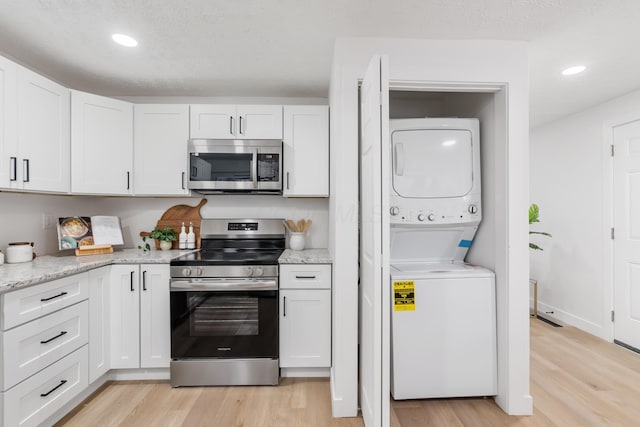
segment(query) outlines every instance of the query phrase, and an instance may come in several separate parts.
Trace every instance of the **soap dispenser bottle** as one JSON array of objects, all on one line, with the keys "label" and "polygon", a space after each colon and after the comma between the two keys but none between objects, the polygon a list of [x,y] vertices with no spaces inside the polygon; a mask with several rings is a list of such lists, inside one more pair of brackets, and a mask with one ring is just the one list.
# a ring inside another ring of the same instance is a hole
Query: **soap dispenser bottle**
[{"label": "soap dispenser bottle", "polygon": [[187,243],[188,235],[187,235],[184,222],[182,222],[181,231],[179,235],[179,249],[187,249]]},{"label": "soap dispenser bottle", "polygon": [[189,231],[187,235],[187,249],[195,249],[195,244],[196,242],[195,235],[192,222],[190,222],[189,229]]}]

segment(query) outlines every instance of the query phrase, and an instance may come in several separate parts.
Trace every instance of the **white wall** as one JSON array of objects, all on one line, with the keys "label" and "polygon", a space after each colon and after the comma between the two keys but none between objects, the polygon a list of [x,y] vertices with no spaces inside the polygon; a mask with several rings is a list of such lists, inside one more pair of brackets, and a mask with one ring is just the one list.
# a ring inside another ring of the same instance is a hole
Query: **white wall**
[{"label": "white wall", "polygon": [[[179,204],[196,205],[202,197],[184,198],[112,197],[46,195],[23,193],[0,192],[0,248],[6,247],[7,243],[14,241],[34,241],[36,254],[58,254],[56,229],[43,229],[43,214],[47,213],[56,217],[69,216],[113,215],[120,216],[125,242],[124,248],[136,247],[140,242],[139,232],[152,230],[163,213],[170,207]],[[200,209],[203,218],[255,217],[262,218],[305,218],[313,220],[313,224],[307,235],[307,248],[326,248],[328,244],[327,236],[328,224],[328,199],[318,198],[291,199],[278,196],[254,195],[216,195],[207,197],[208,203]]]},{"label": "white wall", "polygon": [[552,233],[553,238],[533,237],[532,241],[538,243],[545,251],[530,251],[531,276],[539,281],[538,303],[540,312],[552,312],[551,317],[584,330],[604,339],[611,340],[614,334],[610,317],[612,288],[608,253],[610,253],[609,229],[611,225],[608,196],[609,190],[608,152],[603,145],[603,127],[607,123],[634,113],[640,113],[640,91],[636,91],[563,119],[536,128],[531,131],[530,159],[531,179],[530,200],[540,206],[540,223],[531,228]]},{"label": "white wall", "polygon": [[[358,162],[358,80],[362,78],[369,59],[375,54],[388,54],[390,79],[409,85],[413,82],[465,82],[471,87],[477,82],[496,82],[496,86],[507,84],[507,91],[496,97],[495,110],[504,113],[502,120],[497,120],[494,135],[502,143],[495,153],[494,183],[500,182],[495,199],[496,222],[492,251],[498,282],[499,358],[499,391],[498,402],[509,414],[531,414],[532,400],[529,394],[529,356],[527,290],[528,265],[526,212],[528,199],[528,98],[526,45],[518,42],[363,39],[338,39],[335,46],[330,95],[331,119],[331,186],[329,247],[334,260],[332,392],[334,415],[355,413],[357,409],[357,316],[353,313],[358,305],[357,279],[358,275],[357,202],[358,170],[352,166]],[[355,215],[344,215],[354,211]]]}]

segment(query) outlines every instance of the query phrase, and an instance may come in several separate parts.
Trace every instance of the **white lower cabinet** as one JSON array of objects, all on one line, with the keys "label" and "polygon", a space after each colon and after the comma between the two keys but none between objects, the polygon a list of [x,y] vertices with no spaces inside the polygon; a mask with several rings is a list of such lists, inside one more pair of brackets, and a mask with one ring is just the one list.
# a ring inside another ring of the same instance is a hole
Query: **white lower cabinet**
[{"label": "white lower cabinet", "polygon": [[87,372],[88,350],[85,345],[10,389],[2,393],[3,413],[3,426],[19,426],[23,427],[39,425],[67,403],[88,386]]},{"label": "white lower cabinet", "polygon": [[331,366],[331,265],[280,265],[280,324],[279,328],[280,336],[280,368],[327,368]]},{"label": "white lower cabinet", "polygon": [[165,264],[145,264],[141,265],[111,265],[110,319],[111,369],[135,368],[168,368],[170,359],[169,266]]},{"label": "white lower cabinet", "polygon": [[110,320],[109,303],[111,286],[111,265],[88,271],[89,295],[89,383],[93,383],[97,379],[107,372],[110,368]]}]

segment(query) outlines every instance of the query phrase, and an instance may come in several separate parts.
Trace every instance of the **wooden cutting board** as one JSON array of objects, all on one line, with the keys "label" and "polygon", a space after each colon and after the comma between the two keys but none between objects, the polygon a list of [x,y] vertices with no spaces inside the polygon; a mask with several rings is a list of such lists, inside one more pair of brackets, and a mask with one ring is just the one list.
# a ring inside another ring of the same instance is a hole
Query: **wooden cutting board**
[{"label": "wooden cutting board", "polygon": [[[207,203],[207,199],[203,198],[196,206],[192,206],[181,204],[173,206],[166,210],[156,224],[156,228],[160,229],[170,227],[179,235],[182,223],[185,222],[185,227],[188,233],[190,221],[193,225],[196,238],[196,248],[200,248],[200,228],[202,218],[200,212],[201,207]],[[179,241],[177,240],[172,242],[172,249],[179,249]],[[141,232],[139,236],[149,236],[151,232]],[[156,249],[159,249],[159,242],[156,240]]]}]

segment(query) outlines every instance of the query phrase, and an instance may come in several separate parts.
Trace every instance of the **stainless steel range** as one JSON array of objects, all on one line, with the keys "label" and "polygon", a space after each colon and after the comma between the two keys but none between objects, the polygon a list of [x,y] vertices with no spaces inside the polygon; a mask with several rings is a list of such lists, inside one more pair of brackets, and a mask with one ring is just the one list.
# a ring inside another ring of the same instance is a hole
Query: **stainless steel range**
[{"label": "stainless steel range", "polygon": [[201,224],[201,251],[177,258],[171,262],[171,386],[232,385],[278,385],[278,259],[285,247],[284,227],[281,219],[204,219]]}]

